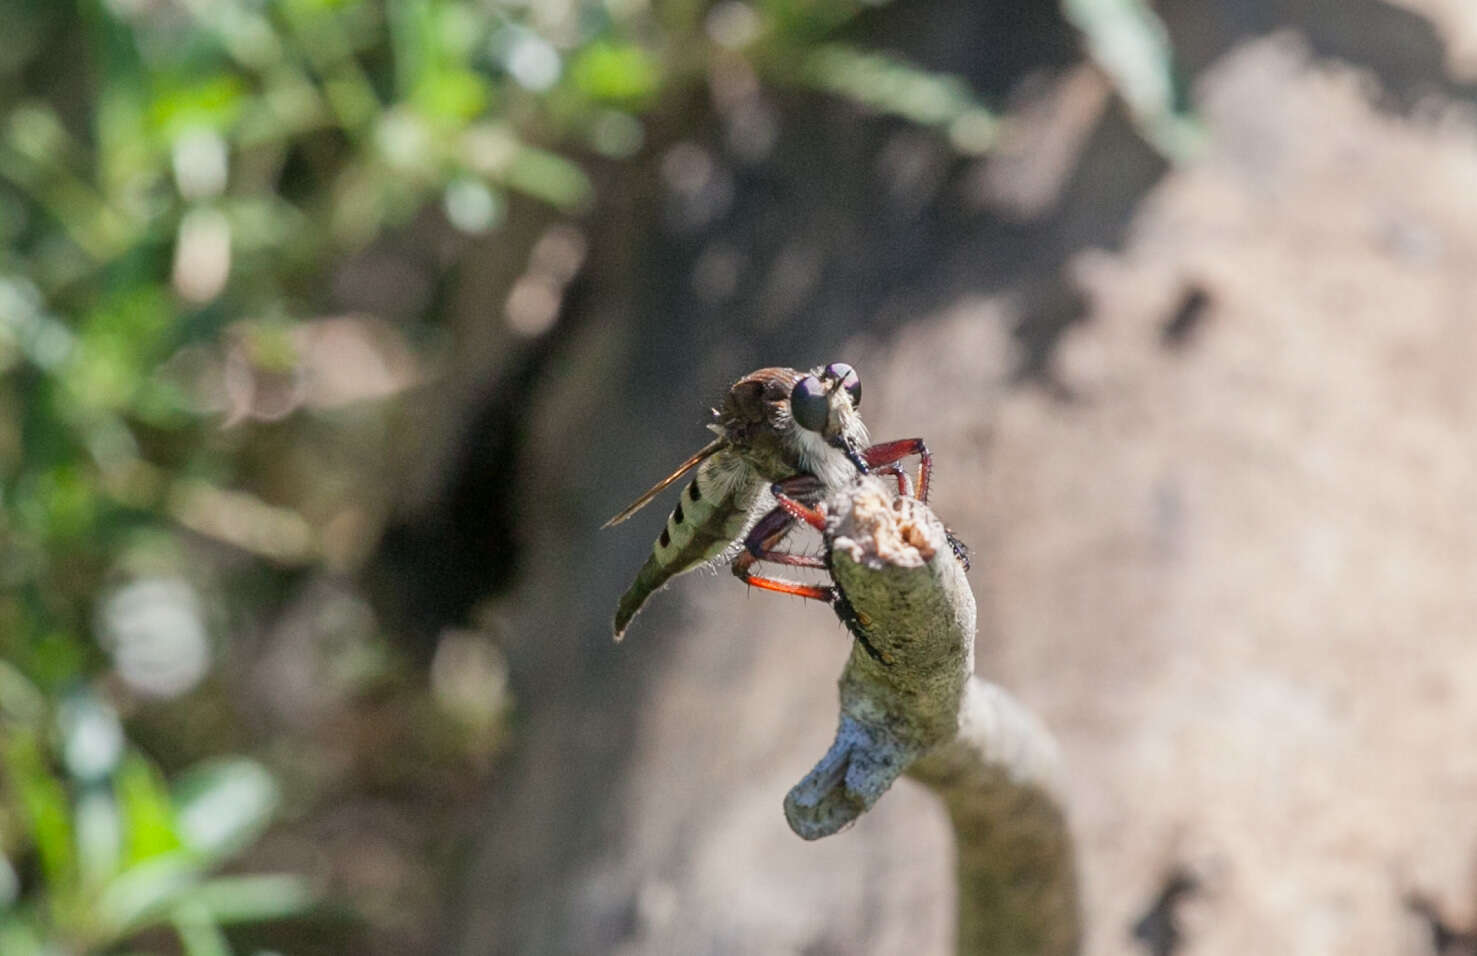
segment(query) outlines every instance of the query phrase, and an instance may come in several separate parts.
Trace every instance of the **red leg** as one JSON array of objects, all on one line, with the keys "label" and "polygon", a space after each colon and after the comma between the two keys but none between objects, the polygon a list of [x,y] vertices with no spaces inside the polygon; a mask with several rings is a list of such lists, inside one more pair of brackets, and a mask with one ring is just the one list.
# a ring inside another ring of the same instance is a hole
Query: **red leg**
[{"label": "red leg", "polygon": [[771,515],[779,515],[785,519],[785,525],[777,532],[770,534],[763,540],[746,542],[747,550],[736,557],[731,566],[734,575],[746,584],[766,590],[829,602],[834,599],[834,588],[823,585],[809,585],[755,575],[751,571],[752,566],[761,560],[793,566],[825,568],[824,561],[818,557],[785,553],[772,550],[773,546],[782,538],[792,520],[785,512],[775,508]]},{"label": "red leg", "polygon": [[743,541],[744,549],[733,562],[734,573],[747,581],[750,568],[762,561],[768,561],[772,564],[787,564],[791,567],[826,567],[826,559],[814,554],[791,554],[787,551],[774,550],[795,524],[795,517],[782,507],[778,507],[757,521]]},{"label": "red leg", "polygon": [[749,585],[766,590],[829,602],[834,601],[835,591],[831,586],[802,584],[753,574],[751,568],[760,561],[792,566],[824,569],[827,565],[820,556],[793,554],[775,549],[793,525],[797,517],[809,521],[813,517],[819,518],[819,527],[824,528],[824,515],[801,504],[785,492],[808,493],[819,487],[814,479],[807,475],[787,480],[771,487],[780,505],[759,519],[744,540],[745,550],[734,559],[731,566],[735,576]]},{"label": "red leg", "polygon": [[801,488],[811,492],[811,485],[798,485],[798,479],[788,479],[770,486],[770,493],[788,515],[803,522],[821,532],[826,531],[826,512],[807,504],[803,504],[792,497],[795,488]]},{"label": "red leg", "polygon": [[874,469],[875,473],[892,475],[898,482],[899,495],[912,497],[913,493],[913,485],[905,470],[896,464],[885,464]]},{"label": "red leg", "polygon": [[895,463],[906,456],[915,454],[919,456],[920,462],[917,498],[926,503],[932,469],[932,456],[923,439],[919,438],[911,438],[882,443],[870,447],[862,454],[869,466],[874,468]]},{"label": "red leg", "polygon": [[826,525],[826,517],[823,511],[800,502],[783,493],[777,485],[773,490],[780,509],[793,519],[803,521],[818,530],[824,532]]},{"label": "red leg", "polygon": [[835,598],[834,588],[827,585],[809,585],[752,575],[736,562],[733,567],[735,575],[749,585],[770,591],[824,601],[830,604]]},{"label": "red leg", "polygon": [[780,486],[776,484],[775,489],[782,503],[760,518],[743,540],[744,552],[735,559],[735,565],[741,564],[745,569],[760,560],[781,564],[804,567],[825,568],[824,560],[819,557],[793,554],[776,550],[779,543],[794,525],[796,518],[784,505],[784,501],[809,511],[778,490]]}]

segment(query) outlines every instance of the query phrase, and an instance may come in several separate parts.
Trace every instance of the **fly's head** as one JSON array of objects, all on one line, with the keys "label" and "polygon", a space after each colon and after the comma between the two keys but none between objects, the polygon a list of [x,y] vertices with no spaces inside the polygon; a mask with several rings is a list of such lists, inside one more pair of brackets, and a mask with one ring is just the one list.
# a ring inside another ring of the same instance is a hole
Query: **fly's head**
[{"label": "fly's head", "polygon": [[779,480],[800,472],[813,474],[829,487],[839,484],[868,469],[861,454],[868,444],[867,432],[858,412],[861,394],[860,379],[850,365],[835,363],[805,373],[789,368],[767,368],[751,373],[734,384],[718,413],[714,429],[770,480]]}]

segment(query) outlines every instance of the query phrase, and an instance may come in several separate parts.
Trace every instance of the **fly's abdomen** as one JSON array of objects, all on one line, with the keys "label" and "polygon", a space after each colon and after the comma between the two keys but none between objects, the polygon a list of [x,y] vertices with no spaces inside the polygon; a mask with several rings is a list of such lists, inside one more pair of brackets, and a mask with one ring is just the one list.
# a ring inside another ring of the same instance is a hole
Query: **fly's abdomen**
[{"label": "fly's abdomen", "polygon": [[749,487],[753,482],[734,481],[724,474],[725,463],[711,460],[704,464],[682,493],[650,555],[619,602],[614,622],[615,637],[620,638],[626,627],[648,597],[675,576],[706,564],[723,556],[746,530],[753,499],[760,487]]}]

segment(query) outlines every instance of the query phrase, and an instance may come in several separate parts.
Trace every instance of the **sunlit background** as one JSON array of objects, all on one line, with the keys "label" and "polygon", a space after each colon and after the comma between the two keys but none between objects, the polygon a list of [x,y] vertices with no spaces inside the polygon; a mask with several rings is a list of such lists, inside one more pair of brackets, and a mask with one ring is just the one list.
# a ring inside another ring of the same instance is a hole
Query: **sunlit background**
[{"label": "sunlit background", "polygon": [[1477,953],[1476,704],[1476,488],[1477,7],[1466,0],[833,0],[0,0],[0,954],[947,953],[953,917],[948,838],[936,806],[903,783],[850,833],[810,846],[786,830],[779,800],[828,744],[846,638],[825,608],[745,591],[727,575],[690,575],[654,598],[618,649],[608,639],[613,604],[660,530],[665,502],[611,532],[599,524],[703,443],[707,408],[752,367],[848,361],[860,369],[874,437],[926,436],[939,460],[934,505],[975,551],[982,670],[1036,708],[1061,739],[1092,953]]}]

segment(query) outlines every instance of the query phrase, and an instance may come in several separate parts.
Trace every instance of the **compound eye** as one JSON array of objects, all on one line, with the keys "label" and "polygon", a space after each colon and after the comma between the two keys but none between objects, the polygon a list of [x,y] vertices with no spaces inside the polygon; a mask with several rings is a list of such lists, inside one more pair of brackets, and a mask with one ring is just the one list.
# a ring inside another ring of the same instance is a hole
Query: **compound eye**
[{"label": "compound eye", "polygon": [[792,390],[790,399],[792,417],[802,427],[813,432],[824,432],[829,416],[829,402],[826,390],[818,378],[812,375],[806,375],[797,382]]},{"label": "compound eye", "polygon": [[843,363],[834,363],[826,367],[825,374],[837,380],[849,395],[853,409],[859,409],[861,397],[861,387],[859,377],[855,371],[850,365]]}]

